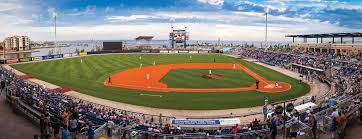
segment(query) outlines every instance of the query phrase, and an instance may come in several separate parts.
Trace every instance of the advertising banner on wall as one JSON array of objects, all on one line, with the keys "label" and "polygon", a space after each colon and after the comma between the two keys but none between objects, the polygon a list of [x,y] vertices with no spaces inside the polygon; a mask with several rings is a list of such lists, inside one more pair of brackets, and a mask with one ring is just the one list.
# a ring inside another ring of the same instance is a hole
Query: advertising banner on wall
[{"label": "advertising banner on wall", "polygon": [[189,53],[189,51],[178,51],[178,53]]},{"label": "advertising banner on wall", "polygon": [[75,56],[79,56],[79,54],[77,53],[72,53],[73,58]]},{"label": "advertising banner on wall", "polygon": [[198,53],[198,51],[191,51],[188,53]]},{"label": "advertising banner on wall", "polygon": [[73,55],[70,53],[66,54],[63,54],[63,57],[71,57]]},{"label": "advertising banner on wall", "polygon": [[32,61],[32,58],[30,57],[26,58],[19,58],[19,62],[27,62]]},{"label": "advertising banner on wall", "polygon": [[88,55],[101,54],[103,52],[87,52],[87,56]]},{"label": "advertising banner on wall", "polygon": [[87,55],[87,52],[80,52],[79,55],[82,56]]},{"label": "advertising banner on wall", "polygon": [[200,50],[197,52],[202,53],[208,53],[208,51]]},{"label": "advertising banner on wall", "polygon": [[18,59],[7,59],[6,62],[6,64],[18,63],[19,62]]},{"label": "advertising banner on wall", "polygon": [[160,53],[169,53],[169,51],[167,50],[161,50]]},{"label": "advertising banner on wall", "polygon": [[59,54],[57,55],[53,55],[53,58],[63,58],[63,54]]},{"label": "advertising banner on wall", "polygon": [[151,51],[149,50],[141,50],[141,53],[149,53]]},{"label": "advertising banner on wall", "polygon": [[38,61],[42,60],[42,57],[40,56],[36,56],[38,57],[33,57],[32,60],[34,61]]},{"label": "advertising banner on wall", "polygon": [[171,122],[172,125],[189,126],[210,126],[215,125],[213,126],[227,125],[231,125],[240,124],[240,119],[238,118],[226,118],[224,119],[172,119]]},{"label": "advertising banner on wall", "polygon": [[178,51],[176,50],[170,50],[169,53],[178,53]]},{"label": "advertising banner on wall", "polygon": [[160,53],[160,50],[151,50],[150,53]]},{"label": "advertising banner on wall", "polygon": [[50,56],[42,56],[42,60],[54,59],[52,58],[54,58],[53,55],[48,55]]}]

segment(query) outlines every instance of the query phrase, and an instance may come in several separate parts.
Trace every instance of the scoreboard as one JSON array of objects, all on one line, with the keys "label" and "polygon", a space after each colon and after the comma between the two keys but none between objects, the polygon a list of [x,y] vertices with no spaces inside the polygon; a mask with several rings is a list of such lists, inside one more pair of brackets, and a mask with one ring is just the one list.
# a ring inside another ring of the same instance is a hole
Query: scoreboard
[{"label": "scoreboard", "polygon": [[106,41],[104,42],[103,43],[103,51],[111,51],[118,50],[122,50],[123,43],[121,42],[123,41]]},{"label": "scoreboard", "polygon": [[189,40],[189,36],[188,32],[185,31],[187,30],[172,30],[174,31],[170,32],[169,38],[170,40],[175,42],[178,43],[183,43],[187,41],[185,40]]}]

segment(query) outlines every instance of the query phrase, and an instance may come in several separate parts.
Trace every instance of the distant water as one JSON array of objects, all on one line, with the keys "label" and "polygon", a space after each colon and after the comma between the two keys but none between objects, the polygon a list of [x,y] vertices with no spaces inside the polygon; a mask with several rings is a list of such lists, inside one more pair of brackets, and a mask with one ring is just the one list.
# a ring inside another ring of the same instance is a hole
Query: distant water
[{"label": "distant water", "polygon": [[[61,41],[57,43],[60,45],[69,45],[69,47],[50,48],[46,48],[36,49],[40,52],[34,52],[33,51],[32,56],[40,56],[49,55],[51,50],[55,53],[61,52],[62,54],[67,53],[75,53],[76,49],[88,51],[95,50],[97,46],[102,46],[103,40],[80,40],[81,41]],[[227,47],[233,45],[233,46],[240,45],[248,44],[250,45],[252,44],[257,47],[261,47],[265,43],[263,42],[254,42],[248,41],[250,42],[244,41],[220,41],[220,43]],[[160,48],[164,46],[166,46],[170,47],[171,45],[169,41],[167,40],[153,40],[151,45],[155,48]],[[186,44],[211,44],[213,45],[218,44],[218,40],[190,40],[186,42],[188,43]],[[133,40],[122,40],[122,41],[125,41],[126,46],[130,48],[135,47],[137,41]],[[268,42],[268,45],[288,44],[289,43],[283,42]],[[105,41],[121,41],[121,40],[104,40]]]}]

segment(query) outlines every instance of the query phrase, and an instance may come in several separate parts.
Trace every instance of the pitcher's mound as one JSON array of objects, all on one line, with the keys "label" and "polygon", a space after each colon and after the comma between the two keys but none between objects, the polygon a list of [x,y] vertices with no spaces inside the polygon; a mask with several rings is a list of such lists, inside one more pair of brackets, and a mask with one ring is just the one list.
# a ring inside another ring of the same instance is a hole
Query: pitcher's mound
[{"label": "pitcher's mound", "polygon": [[202,75],[202,78],[209,79],[220,79],[224,76],[221,75],[215,74],[210,74],[212,75],[208,74],[206,75]]}]

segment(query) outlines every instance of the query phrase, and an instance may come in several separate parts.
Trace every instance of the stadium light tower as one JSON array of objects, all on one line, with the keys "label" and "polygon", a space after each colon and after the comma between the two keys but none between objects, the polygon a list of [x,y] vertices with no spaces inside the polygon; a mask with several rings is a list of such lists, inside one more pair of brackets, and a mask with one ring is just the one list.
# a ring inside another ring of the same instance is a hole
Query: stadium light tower
[{"label": "stadium light tower", "polygon": [[[54,38],[55,40],[54,39],[55,50],[57,50],[58,49],[57,44],[57,13],[54,11],[52,14],[52,15],[54,19]],[[58,51],[58,55],[60,52],[61,51]]]},{"label": "stadium light tower", "polygon": [[265,47],[267,47],[268,40],[267,36],[268,38],[268,16],[269,8],[266,6],[264,6],[265,18]]}]

